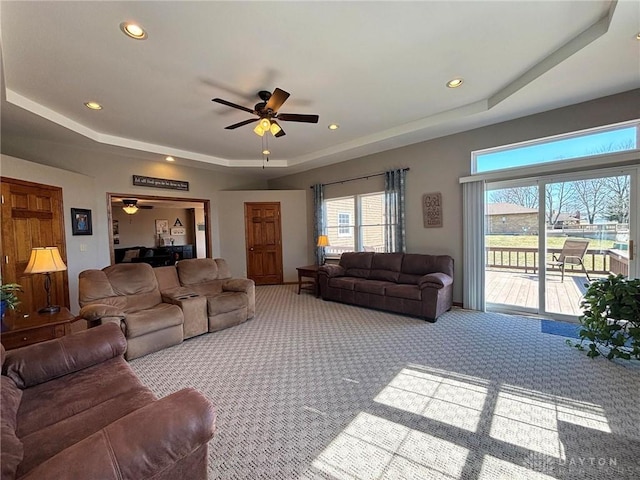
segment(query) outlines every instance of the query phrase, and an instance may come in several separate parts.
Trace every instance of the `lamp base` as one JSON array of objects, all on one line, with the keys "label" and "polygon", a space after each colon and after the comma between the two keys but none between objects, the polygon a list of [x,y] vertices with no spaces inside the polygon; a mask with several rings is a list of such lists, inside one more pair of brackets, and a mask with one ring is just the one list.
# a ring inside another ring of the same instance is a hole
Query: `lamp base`
[{"label": "lamp base", "polygon": [[60,310],[60,306],[54,305],[49,305],[45,307],[44,307],[39,310],[38,309],[38,313],[43,314],[54,314],[59,312]]}]

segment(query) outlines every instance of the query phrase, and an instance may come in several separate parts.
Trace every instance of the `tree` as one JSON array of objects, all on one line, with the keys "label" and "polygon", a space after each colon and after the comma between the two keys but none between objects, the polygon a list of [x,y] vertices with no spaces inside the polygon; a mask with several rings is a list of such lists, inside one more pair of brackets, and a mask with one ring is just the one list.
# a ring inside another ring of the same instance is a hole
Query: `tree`
[{"label": "tree", "polygon": [[630,178],[627,174],[622,176],[612,177],[605,178],[605,188],[606,204],[604,210],[604,218],[609,221],[613,221],[619,223],[629,223],[630,187]]},{"label": "tree", "polygon": [[608,199],[606,193],[606,183],[604,178],[595,178],[586,180],[580,180],[572,182],[575,194],[573,199],[578,210],[586,212],[588,223],[593,224],[596,218],[603,215]]},{"label": "tree", "polygon": [[538,187],[534,185],[531,186],[507,188],[498,190],[494,190],[490,192],[490,201],[494,203],[509,203],[530,208],[538,208]]},{"label": "tree", "polygon": [[575,196],[575,192],[572,185],[575,182],[560,182],[547,184],[545,193],[546,205],[546,210],[545,214],[548,225],[552,226],[557,222],[559,217],[563,210],[568,208],[571,204]]}]

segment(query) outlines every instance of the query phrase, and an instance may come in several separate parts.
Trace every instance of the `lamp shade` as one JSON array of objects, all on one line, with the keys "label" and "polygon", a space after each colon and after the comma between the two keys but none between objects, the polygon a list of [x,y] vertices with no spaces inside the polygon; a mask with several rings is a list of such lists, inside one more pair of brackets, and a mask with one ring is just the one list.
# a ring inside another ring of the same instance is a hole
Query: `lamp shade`
[{"label": "lamp shade", "polygon": [[318,236],[317,245],[319,247],[324,247],[329,246],[329,240],[327,235],[320,235]]},{"label": "lamp shade", "polygon": [[58,247],[38,247],[32,249],[30,258],[27,266],[24,272],[28,274],[47,273],[68,270],[60,255]]}]

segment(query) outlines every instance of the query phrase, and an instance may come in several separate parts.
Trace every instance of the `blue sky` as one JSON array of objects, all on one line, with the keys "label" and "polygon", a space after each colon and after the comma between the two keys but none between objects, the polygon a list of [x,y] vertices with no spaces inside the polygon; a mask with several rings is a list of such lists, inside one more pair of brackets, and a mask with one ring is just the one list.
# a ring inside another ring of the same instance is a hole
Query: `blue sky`
[{"label": "blue sky", "polygon": [[588,156],[596,154],[618,151],[623,151],[637,148],[636,136],[638,131],[636,125],[615,130],[547,142],[518,148],[477,155],[476,160],[476,173],[532,165]]}]

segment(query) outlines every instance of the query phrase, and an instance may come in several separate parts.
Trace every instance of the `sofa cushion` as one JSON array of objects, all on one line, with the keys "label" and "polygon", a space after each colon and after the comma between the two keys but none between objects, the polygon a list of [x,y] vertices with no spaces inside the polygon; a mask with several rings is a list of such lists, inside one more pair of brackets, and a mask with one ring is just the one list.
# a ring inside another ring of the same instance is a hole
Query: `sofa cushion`
[{"label": "sofa cushion", "polygon": [[156,277],[151,266],[145,263],[133,263],[131,264],[120,264],[111,266],[103,269],[116,295],[127,296],[127,304],[126,311],[136,311],[153,307],[161,302],[161,297]]},{"label": "sofa cushion", "polygon": [[330,277],[329,280],[329,286],[334,288],[338,288],[348,290],[355,290],[355,283],[358,282],[358,278],[354,277]]},{"label": "sofa cushion", "polygon": [[215,261],[218,267],[218,279],[226,279],[231,278],[231,273],[227,263],[224,259],[220,258],[216,258]]},{"label": "sofa cushion", "polygon": [[132,338],[174,326],[183,324],[183,316],[182,311],[179,306],[166,303],[160,303],[154,307],[132,313],[128,313],[126,319],[127,338]]},{"label": "sofa cushion", "polygon": [[201,258],[199,259],[188,259],[179,261],[176,266],[180,282],[184,286],[207,282],[219,279],[218,272],[218,264],[214,259],[208,258]]},{"label": "sofa cushion", "polygon": [[407,254],[405,254],[402,263],[401,273],[422,276],[430,273],[441,272],[453,277],[453,260],[450,256],[444,255]]},{"label": "sofa cushion", "polygon": [[423,275],[414,275],[410,274],[400,273],[397,282],[399,284],[418,285]]},{"label": "sofa cushion", "polygon": [[224,292],[214,296],[207,297],[208,316],[211,317],[223,313],[227,313],[247,307],[247,297],[245,293],[235,292]]},{"label": "sofa cushion", "polygon": [[356,292],[370,293],[378,295],[385,295],[385,291],[388,286],[396,285],[394,284],[396,283],[377,280],[362,280],[355,282],[354,287]]},{"label": "sofa cushion", "polygon": [[421,292],[417,285],[411,285],[397,284],[388,286],[385,290],[385,294],[390,297],[400,298],[414,300],[421,300]]},{"label": "sofa cushion", "polygon": [[340,264],[345,270],[345,275],[347,276],[363,278],[369,278],[374,252],[346,252],[341,255]]},{"label": "sofa cushion", "polygon": [[91,302],[104,299],[108,297],[115,297],[116,295],[104,271],[100,270],[93,269],[82,271],[79,275],[79,303],[81,307]]},{"label": "sofa cushion", "polygon": [[107,324],[56,339],[33,345],[28,350],[18,349],[8,352],[6,361],[3,367],[3,372],[16,383],[18,387],[25,388],[45,382],[100,363],[123,354],[126,349],[126,341],[118,326],[113,324]]},{"label": "sofa cushion", "polygon": [[377,280],[382,280],[386,281],[397,282],[400,274],[404,253],[379,253],[373,255],[371,270],[369,278]]},{"label": "sofa cushion", "polygon": [[111,399],[135,390],[148,390],[142,384],[126,361],[120,356],[70,374],[32,387],[24,390],[19,412],[17,433],[19,437],[23,437],[69,418],[81,412],[89,410]]}]

